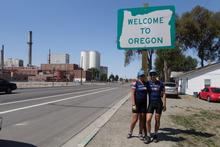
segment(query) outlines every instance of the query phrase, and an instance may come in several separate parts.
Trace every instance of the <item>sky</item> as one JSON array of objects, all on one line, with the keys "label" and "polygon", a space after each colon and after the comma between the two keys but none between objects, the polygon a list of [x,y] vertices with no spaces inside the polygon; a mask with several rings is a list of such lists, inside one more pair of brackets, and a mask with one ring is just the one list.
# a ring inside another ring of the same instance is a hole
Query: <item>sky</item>
[{"label": "sky", "polygon": [[0,45],[5,45],[5,58],[18,58],[24,60],[24,65],[27,66],[28,56],[28,48],[27,44],[28,38],[28,31],[33,31],[33,49],[32,64],[38,66],[43,63],[47,63],[49,50],[50,48],[52,53],[66,53],[70,54],[70,63],[79,64],[80,60],[80,52],[86,50],[95,50],[100,52],[101,56],[101,66],[107,66],[110,74],[118,75],[123,78],[135,78],[138,71],[141,67],[141,57],[136,57],[132,63],[125,67],[124,66],[124,51],[117,49],[117,45],[116,41],[117,37],[117,13],[118,9],[143,7],[143,3],[147,3],[151,6],[155,6],[174,5],[178,15],[190,10],[197,5],[202,6],[214,12],[220,11],[220,0],[139,0],[0,0],[1,9],[0,18]]}]

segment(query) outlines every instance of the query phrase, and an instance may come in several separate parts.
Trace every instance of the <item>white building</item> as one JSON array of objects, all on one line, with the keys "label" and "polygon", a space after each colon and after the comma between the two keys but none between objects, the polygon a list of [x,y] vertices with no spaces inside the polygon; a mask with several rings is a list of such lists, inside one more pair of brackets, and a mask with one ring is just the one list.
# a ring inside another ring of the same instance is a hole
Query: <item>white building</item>
[{"label": "white building", "polygon": [[7,67],[23,67],[23,60],[19,59],[8,58],[8,59],[4,61],[4,66]]},{"label": "white building", "polygon": [[81,67],[85,70],[86,70],[90,68],[98,68],[99,70],[100,66],[100,53],[96,51],[83,51],[81,52],[80,63],[80,67]]},{"label": "white building", "polygon": [[53,64],[69,64],[69,60],[70,56],[69,54],[63,54],[65,53],[61,54],[63,53],[59,54],[51,54],[50,59],[50,63]]},{"label": "white building", "polygon": [[199,68],[195,70],[188,72],[185,73],[179,76],[178,76],[179,92],[183,94],[193,95],[197,92],[201,91],[205,86],[209,86],[220,87],[220,62],[218,63],[217,63],[203,67],[204,68]]},{"label": "white building", "polygon": [[81,67],[85,70],[89,69],[89,52],[87,51],[81,51],[80,60],[80,67]]}]

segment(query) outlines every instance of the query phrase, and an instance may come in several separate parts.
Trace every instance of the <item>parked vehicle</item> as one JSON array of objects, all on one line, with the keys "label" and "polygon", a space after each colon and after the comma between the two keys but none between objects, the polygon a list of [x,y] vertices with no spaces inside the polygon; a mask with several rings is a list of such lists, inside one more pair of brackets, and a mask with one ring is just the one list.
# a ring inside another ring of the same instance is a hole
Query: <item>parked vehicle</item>
[{"label": "parked vehicle", "polygon": [[166,95],[170,95],[176,97],[178,97],[178,88],[176,84],[177,83],[171,82],[166,82],[164,83],[165,89],[165,93]]},{"label": "parked vehicle", "polygon": [[13,90],[17,89],[17,85],[15,83],[11,83],[8,81],[4,79],[0,79],[0,92],[4,92],[8,93],[8,94],[12,92],[12,90]]},{"label": "parked vehicle", "polygon": [[202,89],[200,93],[199,91],[198,97],[199,99],[203,99],[209,101],[209,102],[212,101],[220,101],[220,88],[216,87],[207,87],[203,89]]}]

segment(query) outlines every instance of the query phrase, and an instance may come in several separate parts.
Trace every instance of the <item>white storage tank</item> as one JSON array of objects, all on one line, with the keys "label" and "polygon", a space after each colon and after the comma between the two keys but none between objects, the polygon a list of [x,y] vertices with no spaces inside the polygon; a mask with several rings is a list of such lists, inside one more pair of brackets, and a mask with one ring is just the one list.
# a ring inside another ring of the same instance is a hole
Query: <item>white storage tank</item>
[{"label": "white storage tank", "polygon": [[89,68],[100,68],[100,53],[96,51],[89,51]]},{"label": "white storage tank", "polygon": [[80,67],[81,67],[85,70],[87,70],[89,67],[89,52],[87,51],[81,51],[80,65]]}]

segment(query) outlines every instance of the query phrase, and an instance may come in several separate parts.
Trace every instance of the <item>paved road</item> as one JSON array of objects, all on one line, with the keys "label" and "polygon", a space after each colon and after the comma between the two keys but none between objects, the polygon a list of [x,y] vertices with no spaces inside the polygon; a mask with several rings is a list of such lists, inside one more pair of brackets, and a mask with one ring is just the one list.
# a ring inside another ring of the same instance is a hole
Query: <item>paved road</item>
[{"label": "paved road", "polygon": [[0,134],[0,146],[32,147],[38,146],[47,147],[47,146],[54,147],[62,145],[72,137],[78,133],[111,107],[114,104],[126,96],[129,90],[128,86],[115,85],[101,86],[93,85],[88,86],[84,85],[85,86],[47,88],[25,89],[13,91],[15,93],[8,95],[4,94],[0,94],[0,114],[3,118],[3,128]]}]

